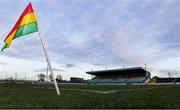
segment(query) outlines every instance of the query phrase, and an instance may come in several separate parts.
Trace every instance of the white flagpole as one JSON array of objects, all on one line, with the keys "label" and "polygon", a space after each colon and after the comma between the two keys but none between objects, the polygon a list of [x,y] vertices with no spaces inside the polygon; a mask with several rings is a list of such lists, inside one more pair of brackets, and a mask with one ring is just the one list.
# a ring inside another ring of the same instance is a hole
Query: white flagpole
[{"label": "white flagpole", "polygon": [[[42,34],[40,28],[38,20],[38,18],[36,17],[37,23],[39,36],[42,47],[46,58],[47,64],[48,62],[49,69],[53,77],[53,81],[56,89],[57,95],[60,95],[60,92],[56,81],[55,76],[53,72],[52,65],[51,65],[47,51],[45,47],[45,45]],[[35,15],[35,16],[37,15],[36,14],[34,11]]]}]

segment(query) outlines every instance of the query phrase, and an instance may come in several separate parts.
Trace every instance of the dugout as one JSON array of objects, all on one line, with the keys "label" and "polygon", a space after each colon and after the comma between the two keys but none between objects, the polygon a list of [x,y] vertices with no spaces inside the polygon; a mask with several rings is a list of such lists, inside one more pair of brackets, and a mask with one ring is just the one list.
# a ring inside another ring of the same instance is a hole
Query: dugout
[{"label": "dugout", "polygon": [[132,67],[134,68],[129,68],[117,69],[107,70],[93,71],[89,71],[85,73],[95,76],[91,79],[90,81],[89,79],[89,83],[145,83],[147,79],[148,81],[150,78],[150,72],[146,71],[144,68],[140,67]]}]

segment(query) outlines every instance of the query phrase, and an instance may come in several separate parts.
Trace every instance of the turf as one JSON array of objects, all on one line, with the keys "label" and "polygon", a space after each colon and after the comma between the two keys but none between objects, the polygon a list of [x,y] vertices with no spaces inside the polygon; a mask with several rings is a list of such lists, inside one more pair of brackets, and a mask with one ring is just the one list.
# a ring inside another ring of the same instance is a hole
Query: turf
[{"label": "turf", "polygon": [[[180,86],[171,85],[157,86],[150,86],[146,85],[142,86],[136,86],[128,85],[130,86],[114,85],[60,85],[61,96],[57,96],[53,85],[41,85],[21,84],[0,84],[0,108],[19,108],[17,109],[23,108],[27,108],[31,109],[34,108],[38,109],[47,108],[58,108],[77,109],[79,108],[84,109],[89,108],[87,109],[107,108],[111,109],[120,108],[167,108],[165,109],[172,108],[180,108]],[[111,91],[116,89],[116,92],[108,93],[107,94],[92,92],[95,91]]]}]

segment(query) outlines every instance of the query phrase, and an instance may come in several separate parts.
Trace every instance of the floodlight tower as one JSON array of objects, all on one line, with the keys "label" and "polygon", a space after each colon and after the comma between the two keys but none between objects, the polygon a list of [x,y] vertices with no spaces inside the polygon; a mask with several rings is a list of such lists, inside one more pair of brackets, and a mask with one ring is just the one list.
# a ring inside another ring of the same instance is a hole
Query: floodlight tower
[{"label": "floodlight tower", "polygon": [[46,76],[46,81],[48,81],[48,76],[49,78],[48,73],[48,68],[49,70],[48,65],[47,63],[47,67]]},{"label": "floodlight tower", "polygon": [[145,64],[145,71],[146,69],[146,62]]}]

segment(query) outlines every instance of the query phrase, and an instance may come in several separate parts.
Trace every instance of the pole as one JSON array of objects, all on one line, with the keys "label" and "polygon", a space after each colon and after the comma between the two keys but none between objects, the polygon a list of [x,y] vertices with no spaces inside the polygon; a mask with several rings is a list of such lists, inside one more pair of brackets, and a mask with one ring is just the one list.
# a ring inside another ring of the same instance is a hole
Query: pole
[{"label": "pole", "polygon": [[41,44],[43,48],[44,53],[46,58],[47,64],[48,62],[49,69],[53,77],[54,84],[56,89],[57,95],[60,95],[60,92],[56,81],[55,78],[52,68],[52,66],[50,62],[49,57],[47,53],[47,51],[44,45],[44,43],[41,32],[39,26],[38,22],[37,20],[38,30],[39,35],[41,43]]},{"label": "pole", "polygon": [[52,66],[50,62],[49,57],[47,53],[47,51],[44,45],[44,43],[41,32],[39,26],[38,22],[37,20],[38,30],[40,31],[38,31],[41,43],[41,44],[43,48],[46,59],[47,63],[48,63],[49,69],[53,77],[54,84],[56,89],[57,95],[60,95],[59,89],[56,81],[55,78],[52,68]]},{"label": "pole", "polygon": [[15,73],[15,80],[17,80],[17,73]]},{"label": "pole", "polygon": [[[56,89],[57,95],[60,95],[60,92],[56,81],[54,75],[51,63],[50,62],[49,57],[47,51],[45,47],[45,45],[42,34],[40,30],[39,22],[38,21],[37,16],[36,18],[37,20],[37,24],[39,36],[42,47],[46,58],[47,64],[48,62],[49,69],[53,77],[53,81]],[[36,17],[36,14],[35,15]]]}]

